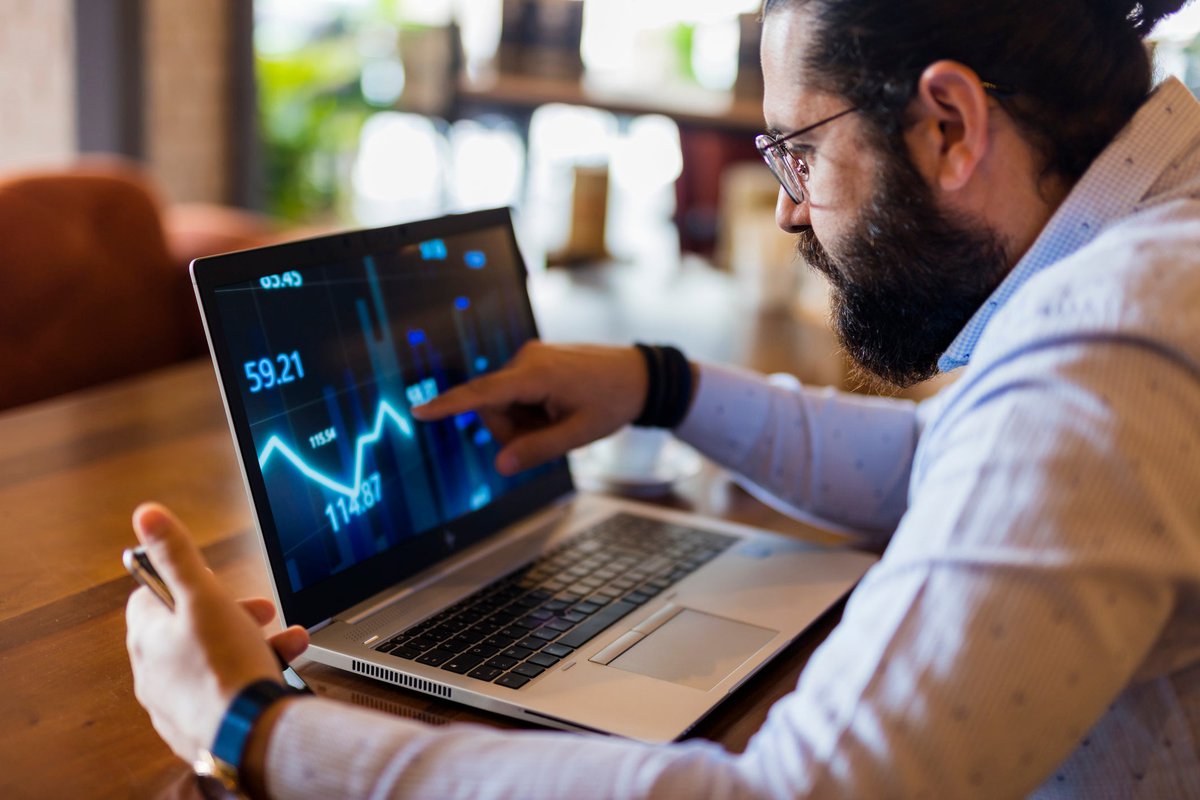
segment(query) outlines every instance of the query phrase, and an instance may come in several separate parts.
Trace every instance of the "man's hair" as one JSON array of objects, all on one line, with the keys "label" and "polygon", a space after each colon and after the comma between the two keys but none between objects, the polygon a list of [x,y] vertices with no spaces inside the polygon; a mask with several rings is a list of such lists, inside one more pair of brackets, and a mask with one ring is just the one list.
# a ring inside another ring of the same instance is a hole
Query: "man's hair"
[{"label": "man's hair", "polygon": [[1142,40],[1159,20],[1183,7],[1186,0],[861,0],[765,0],[764,19],[777,10],[804,7],[812,14],[811,42],[804,65],[797,65],[816,88],[845,97],[860,110],[872,128],[893,145],[904,129],[905,114],[924,68],[940,59],[953,60],[972,68],[982,79],[1014,92],[1000,95],[1001,103],[1042,155],[1042,174],[1057,174],[1074,183],[1130,119],[1150,91],[1152,72],[1149,55]]}]

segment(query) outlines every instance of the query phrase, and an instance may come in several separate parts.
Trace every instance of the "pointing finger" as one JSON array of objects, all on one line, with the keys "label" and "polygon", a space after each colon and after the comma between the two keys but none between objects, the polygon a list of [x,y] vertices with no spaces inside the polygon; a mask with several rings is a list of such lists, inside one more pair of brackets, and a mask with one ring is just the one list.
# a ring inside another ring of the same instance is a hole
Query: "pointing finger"
[{"label": "pointing finger", "polygon": [[423,405],[412,408],[412,414],[418,420],[433,421],[483,408],[508,406],[514,404],[536,404],[545,399],[545,392],[537,387],[526,377],[518,376],[513,370],[503,370],[483,376],[449,390]]}]

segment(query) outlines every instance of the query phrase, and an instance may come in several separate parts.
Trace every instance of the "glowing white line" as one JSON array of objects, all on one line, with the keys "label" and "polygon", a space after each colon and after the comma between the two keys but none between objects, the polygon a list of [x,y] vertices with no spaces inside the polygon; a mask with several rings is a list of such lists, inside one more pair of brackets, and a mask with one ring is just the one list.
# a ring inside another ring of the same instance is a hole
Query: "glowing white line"
[{"label": "glowing white line", "polygon": [[310,466],[277,436],[272,435],[259,456],[260,469],[264,469],[271,456],[277,451],[295,466],[305,477],[333,491],[353,499],[358,496],[363,484],[364,454],[366,446],[375,444],[382,438],[385,421],[390,418],[402,434],[411,438],[413,434],[410,424],[397,410],[386,401],[381,401],[372,432],[359,437],[356,444],[355,463],[352,486],[340,483]]}]

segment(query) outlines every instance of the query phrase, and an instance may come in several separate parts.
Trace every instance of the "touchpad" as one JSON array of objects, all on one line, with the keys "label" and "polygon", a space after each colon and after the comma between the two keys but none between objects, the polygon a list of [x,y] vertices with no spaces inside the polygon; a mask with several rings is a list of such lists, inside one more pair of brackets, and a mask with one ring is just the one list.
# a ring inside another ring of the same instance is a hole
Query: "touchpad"
[{"label": "touchpad", "polygon": [[668,620],[609,663],[610,666],[702,690],[709,690],[756,653],[759,649],[777,635],[775,631],[683,607]]}]

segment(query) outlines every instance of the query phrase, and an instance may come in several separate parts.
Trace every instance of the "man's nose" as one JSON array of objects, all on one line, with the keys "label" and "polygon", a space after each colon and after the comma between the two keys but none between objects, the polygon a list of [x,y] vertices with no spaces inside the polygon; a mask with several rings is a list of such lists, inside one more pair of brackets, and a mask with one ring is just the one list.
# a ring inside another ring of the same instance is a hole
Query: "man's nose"
[{"label": "man's nose", "polygon": [[807,198],[804,202],[796,204],[781,186],[778,193],[775,216],[778,227],[789,233],[797,233],[806,228],[810,227],[811,223]]}]

